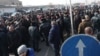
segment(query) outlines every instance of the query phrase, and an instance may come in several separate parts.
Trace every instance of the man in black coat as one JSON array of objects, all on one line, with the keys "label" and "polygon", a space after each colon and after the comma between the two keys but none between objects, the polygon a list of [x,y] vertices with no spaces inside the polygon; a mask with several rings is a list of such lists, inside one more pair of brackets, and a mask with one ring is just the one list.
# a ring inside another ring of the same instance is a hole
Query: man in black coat
[{"label": "man in black coat", "polygon": [[8,40],[9,46],[9,51],[14,53],[16,55],[14,56],[18,56],[17,53],[17,49],[21,44],[21,38],[20,33],[16,30],[15,29],[13,24],[12,23],[9,27],[9,30],[7,34],[8,36],[9,42]]},{"label": "man in black coat", "polygon": [[3,21],[0,20],[0,24],[1,22],[0,27],[0,56],[9,56],[8,53],[8,40],[6,32],[7,32],[6,28],[5,28],[3,24],[2,26]]},{"label": "man in black coat", "polygon": [[68,13],[65,13],[64,16],[64,29],[66,30],[67,34],[67,39],[70,35],[71,26],[70,22],[70,18]]},{"label": "man in black coat", "polygon": [[40,32],[45,39],[46,41],[46,46],[50,45],[49,44],[48,41],[48,37],[51,26],[49,22],[46,21],[46,19],[42,19],[42,22],[40,26]]},{"label": "man in black coat", "polygon": [[60,34],[62,42],[64,42],[63,32],[64,30],[64,20],[62,15],[61,17],[56,20],[56,22],[57,22],[60,29]]},{"label": "man in black coat", "polygon": [[26,27],[21,25],[20,25],[16,28],[17,32],[18,30],[22,38],[22,44],[26,44],[24,45],[29,46],[29,42],[28,44],[30,38],[28,32],[26,31],[28,31]]},{"label": "man in black coat", "polygon": [[39,46],[39,41],[40,37],[39,30],[36,23],[34,21],[31,25],[30,27],[29,25],[29,29],[28,29],[30,37],[29,43],[30,47],[34,49],[35,51],[39,52],[40,51]]}]

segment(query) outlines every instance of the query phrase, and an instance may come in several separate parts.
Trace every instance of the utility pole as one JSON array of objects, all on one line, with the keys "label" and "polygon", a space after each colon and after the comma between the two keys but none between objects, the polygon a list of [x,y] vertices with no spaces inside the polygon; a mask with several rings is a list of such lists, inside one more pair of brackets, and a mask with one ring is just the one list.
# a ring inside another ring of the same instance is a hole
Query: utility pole
[{"label": "utility pole", "polygon": [[73,22],[72,11],[72,5],[71,0],[70,1],[70,17],[71,21],[70,19],[71,23],[71,31],[72,35],[74,35],[74,31]]}]

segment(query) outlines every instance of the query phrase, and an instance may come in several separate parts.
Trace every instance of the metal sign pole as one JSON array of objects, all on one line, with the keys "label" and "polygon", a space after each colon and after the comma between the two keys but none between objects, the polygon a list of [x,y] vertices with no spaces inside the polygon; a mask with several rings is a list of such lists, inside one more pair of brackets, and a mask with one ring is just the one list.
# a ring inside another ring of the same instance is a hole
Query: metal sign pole
[{"label": "metal sign pole", "polygon": [[72,33],[71,31],[72,35],[74,35],[74,30],[73,23],[72,12],[72,7],[71,0],[70,1],[70,13],[71,25],[71,29]]}]

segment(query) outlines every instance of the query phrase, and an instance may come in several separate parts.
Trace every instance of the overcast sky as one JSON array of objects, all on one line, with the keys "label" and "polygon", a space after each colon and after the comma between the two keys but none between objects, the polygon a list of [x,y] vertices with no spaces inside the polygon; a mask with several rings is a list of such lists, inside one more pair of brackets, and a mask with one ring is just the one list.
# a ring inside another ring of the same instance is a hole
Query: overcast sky
[{"label": "overcast sky", "polygon": [[[31,6],[43,5],[47,5],[51,3],[54,4],[69,4],[69,0],[19,0],[22,1],[23,5],[26,6],[33,5]],[[86,1],[86,0],[72,0],[72,3],[79,3],[77,2],[85,3]],[[98,0],[87,0],[87,2],[88,3],[89,3],[96,1],[100,1]]]}]

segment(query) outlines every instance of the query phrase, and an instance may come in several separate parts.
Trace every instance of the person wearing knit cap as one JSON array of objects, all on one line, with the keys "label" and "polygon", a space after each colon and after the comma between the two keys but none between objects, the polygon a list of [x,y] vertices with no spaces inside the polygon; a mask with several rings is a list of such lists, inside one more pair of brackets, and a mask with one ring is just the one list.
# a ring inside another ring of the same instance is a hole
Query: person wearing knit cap
[{"label": "person wearing knit cap", "polygon": [[17,50],[18,55],[21,56],[36,56],[34,54],[34,50],[31,48],[27,48],[26,45],[23,45],[19,46],[19,48]]}]

